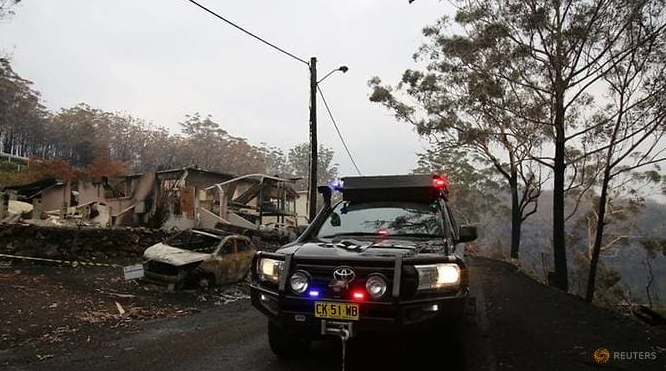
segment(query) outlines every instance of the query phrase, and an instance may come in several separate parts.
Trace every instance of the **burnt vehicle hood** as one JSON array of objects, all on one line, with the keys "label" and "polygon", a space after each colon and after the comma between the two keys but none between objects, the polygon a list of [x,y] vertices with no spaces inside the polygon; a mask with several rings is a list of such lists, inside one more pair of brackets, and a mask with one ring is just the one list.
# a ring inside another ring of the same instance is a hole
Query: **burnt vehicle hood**
[{"label": "burnt vehicle hood", "polygon": [[211,257],[211,254],[195,252],[180,248],[170,246],[163,243],[159,243],[146,249],[143,255],[145,259],[169,264],[178,267],[198,262],[202,262]]},{"label": "burnt vehicle hood", "polygon": [[411,257],[421,253],[440,253],[444,251],[444,240],[422,239],[368,239],[346,238],[332,242],[327,242],[309,241],[291,244],[277,250],[278,253],[287,254],[294,254],[295,257],[320,257],[324,258],[329,257],[345,258],[352,257],[394,257],[398,256]]}]

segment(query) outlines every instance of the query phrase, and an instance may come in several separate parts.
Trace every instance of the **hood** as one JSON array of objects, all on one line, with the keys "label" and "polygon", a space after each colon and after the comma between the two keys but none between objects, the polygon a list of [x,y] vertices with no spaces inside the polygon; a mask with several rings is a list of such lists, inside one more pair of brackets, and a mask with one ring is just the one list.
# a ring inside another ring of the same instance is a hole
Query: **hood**
[{"label": "hood", "polygon": [[332,242],[309,242],[297,243],[279,250],[276,252],[287,254],[294,254],[297,258],[298,256],[319,257],[339,257],[339,258],[364,256],[365,257],[393,257],[401,255],[404,257],[410,257],[422,252],[434,252],[443,248],[443,243],[427,240],[405,239],[392,239],[372,240],[350,238]]},{"label": "hood", "polygon": [[177,267],[197,262],[201,262],[211,257],[211,254],[193,252],[188,250],[174,247],[161,243],[159,243],[146,249],[143,255],[145,259],[147,259],[170,264]]}]

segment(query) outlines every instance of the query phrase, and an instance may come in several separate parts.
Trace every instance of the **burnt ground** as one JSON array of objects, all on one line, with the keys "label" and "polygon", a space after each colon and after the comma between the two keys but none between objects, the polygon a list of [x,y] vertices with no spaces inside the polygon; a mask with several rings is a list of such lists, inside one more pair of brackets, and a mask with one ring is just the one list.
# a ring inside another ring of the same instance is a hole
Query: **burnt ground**
[{"label": "burnt ground", "polygon": [[[93,349],[101,346],[110,339],[140,331],[142,322],[159,318],[173,318],[187,316],[224,303],[246,297],[247,289],[241,284],[201,291],[195,290],[171,293],[164,287],[124,280],[122,268],[94,267],[72,267],[37,264],[0,261],[0,363],[25,364],[65,355],[81,349]],[[137,259],[114,259],[110,262],[121,265],[135,264]]]},{"label": "burnt ground", "polygon": [[[158,288],[124,283],[119,274],[99,268],[65,268],[21,265],[0,269],[0,310],[4,321],[18,321],[3,325],[0,367],[12,370],[124,370],[128,369],[169,370],[340,370],[340,346],[335,343],[317,343],[298,360],[285,361],[277,359],[268,348],[266,336],[266,319],[249,305],[249,300],[239,300],[226,305],[215,305],[224,289],[205,294],[191,292],[168,294]],[[477,319],[468,327],[462,343],[462,351],[450,352],[435,343],[416,341],[404,351],[388,348],[379,341],[358,340],[350,345],[348,370],[371,369],[558,370],[666,370],[666,331],[649,327],[632,319],[588,304],[576,297],[539,284],[508,263],[474,257],[471,263],[471,289],[478,302]],[[594,364],[591,353],[598,348],[607,348],[610,352],[631,351],[654,352],[656,360],[611,359],[606,365]],[[128,311],[123,317],[118,314],[116,300]],[[117,297],[117,293],[135,295],[127,298]]]}]

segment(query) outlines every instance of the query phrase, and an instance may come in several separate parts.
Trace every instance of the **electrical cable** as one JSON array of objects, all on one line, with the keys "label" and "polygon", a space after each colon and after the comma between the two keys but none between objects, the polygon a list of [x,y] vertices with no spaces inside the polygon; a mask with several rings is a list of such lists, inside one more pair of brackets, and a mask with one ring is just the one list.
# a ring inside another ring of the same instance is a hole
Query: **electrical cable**
[{"label": "electrical cable", "polygon": [[319,85],[316,86],[319,92],[325,107],[331,120],[336,131],[350,159],[358,174],[362,176],[362,174],[353,157],[348,147],[332,113],[323,93],[323,92]]},{"label": "electrical cable", "polygon": [[230,25],[250,36],[271,47],[292,58],[309,66],[309,63],[303,59],[283,49],[245,29],[208,8],[193,0],[186,0],[198,7]]}]

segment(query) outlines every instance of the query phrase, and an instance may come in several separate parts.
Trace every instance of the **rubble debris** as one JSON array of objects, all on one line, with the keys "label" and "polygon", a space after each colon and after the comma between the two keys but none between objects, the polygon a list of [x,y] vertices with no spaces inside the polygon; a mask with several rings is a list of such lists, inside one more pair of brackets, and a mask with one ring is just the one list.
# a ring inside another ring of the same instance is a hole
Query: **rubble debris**
[{"label": "rubble debris", "polygon": [[143,257],[147,260],[144,264],[145,280],[161,284],[165,284],[176,290],[194,286],[204,288],[237,282],[243,279],[249,270],[252,258],[256,252],[256,248],[248,237],[226,233],[218,230],[200,229],[191,229],[178,234],[163,243],[156,244],[145,250]]},{"label": "rubble debris", "polygon": [[249,299],[250,298],[249,294],[246,289],[244,290],[237,286],[226,290],[218,295],[219,300],[214,302],[215,305],[224,305],[235,302],[239,300]]},{"label": "rubble debris", "polygon": [[121,298],[135,298],[136,296],[137,295],[129,294],[125,294],[113,292],[105,291],[99,289],[95,289],[95,291],[96,291],[104,295],[106,295]]},{"label": "rubble debris", "polygon": [[124,314],[126,313],[125,311],[121,304],[116,301],[115,304],[118,310],[120,316],[126,315]]},{"label": "rubble debris", "polygon": [[33,210],[33,205],[29,203],[15,200],[9,200],[8,206],[8,210],[7,210],[9,214],[18,215],[27,215],[27,214],[32,212]]}]

